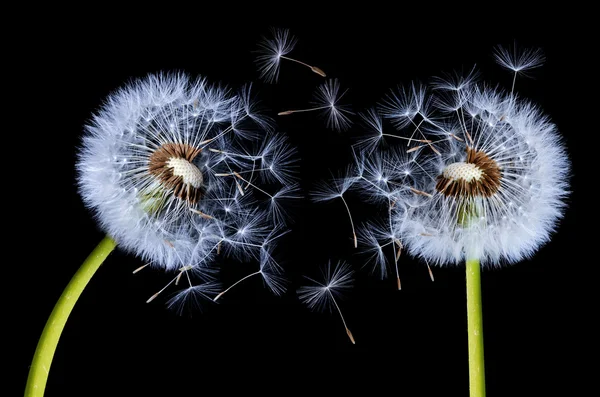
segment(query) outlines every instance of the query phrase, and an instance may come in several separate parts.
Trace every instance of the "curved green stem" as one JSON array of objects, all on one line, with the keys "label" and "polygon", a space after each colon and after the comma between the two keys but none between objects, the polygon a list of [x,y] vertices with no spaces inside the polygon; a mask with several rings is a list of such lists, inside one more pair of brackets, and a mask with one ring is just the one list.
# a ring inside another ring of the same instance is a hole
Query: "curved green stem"
[{"label": "curved green stem", "polygon": [[47,321],[38,343],[30,369],[25,391],[25,397],[34,397],[43,396],[50,368],[59,339],[68,318],[79,297],[91,278],[110,253],[114,250],[116,243],[112,238],[106,236],[89,255],[75,274],[61,295]]},{"label": "curved green stem", "polygon": [[485,397],[485,377],[484,360],[483,337],[482,309],[481,288],[481,276],[480,263],[478,259],[471,259],[466,261],[466,277],[467,299],[468,331],[469,380],[470,390],[470,397]]}]

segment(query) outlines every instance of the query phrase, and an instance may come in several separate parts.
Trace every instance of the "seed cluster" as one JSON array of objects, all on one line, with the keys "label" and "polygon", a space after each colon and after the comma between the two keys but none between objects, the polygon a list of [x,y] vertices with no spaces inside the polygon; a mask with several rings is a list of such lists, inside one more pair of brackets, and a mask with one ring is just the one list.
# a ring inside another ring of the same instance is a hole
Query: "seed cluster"
[{"label": "seed cluster", "polygon": [[200,170],[192,163],[195,157],[202,151],[187,144],[179,143],[167,143],[162,145],[150,156],[149,167],[149,172],[160,180],[164,187],[172,190],[175,196],[192,204],[197,203],[202,196],[202,183],[203,179]]},{"label": "seed cluster", "polygon": [[467,157],[466,162],[449,164],[437,180],[436,189],[441,193],[449,197],[491,197],[499,190],[501,182],[502,173],[496,161],[492,159],[484,152],[467,147]]}]

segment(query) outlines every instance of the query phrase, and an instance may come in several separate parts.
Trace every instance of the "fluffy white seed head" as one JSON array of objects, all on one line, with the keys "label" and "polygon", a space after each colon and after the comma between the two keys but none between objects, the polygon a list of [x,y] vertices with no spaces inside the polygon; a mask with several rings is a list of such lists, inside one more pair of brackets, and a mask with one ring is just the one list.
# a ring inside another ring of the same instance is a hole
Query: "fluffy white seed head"
[{"label": "fluffy white seed head", "polygon": [[[211,278],[210,269],[218,255],[228,255],[239,259],[256,258],[258,267],[270,231],[284,226],[283,201],[295,196],[293,179],[294,152],[282,136],[273,133],[268,119],[255,112],[247,88],[236,94],[225,88],[211,86],[202,78],[192,79],[183,74],[158,74],[135,81],[109,96],[105,104],[86,127],[77,165],[80,192],[86,205],[92,209],[102,228],[118,242],[119,246],[138,255],[155,267],[177,272],[186,283],[189,275]],[[196,296],[197,291],[190,282],[187,296]]]},{"label": "fluffy white seed head", "polygon": [[[477,258],[486,266],[498,266],[517,262],[534,254],[539,247],[548,241],[564,211],[569,185],[570,164],[564,145],[555,125],[537,106],[511,93],[478,83],[472,70],[466,78],[436,79],[433,91],[413,85],[395,92],[386,98],[381,109],[383,121],[374,110],[364,116],[368,128],[367,135],[356,147],[356,165],[345,179],[351,188],[358,189],[366,200],[386,207],[387,211],[380,211],[381,219],[372,219],[372,224],[389,226],[372,231],[359,229],[360,240],[378,268],[382,268],[382,250],[389,245],[390,257],[397,240],[408,253],[437,265],[463,264],[466,258]],[[539,66],[539,54],[531,51],[515,59],[504,51],[502,56],[520,70]],[[402,133],[385,130],[384,120],[389,119]],[[396,141],[395,149],[387,149],[377,144],[385,137],[389,143]],[[336,191],[317,193],[324,199],[334,199]]]},{"label": "fluffy white seed head", "polygon": [[456,138],[450,136],[444,140],[437,139],[436,151],[423,144],[417,160],[423,172],[419,178],[404,182],[399,186],[411,186],[413,190],[401,188],[395,192],[395,201],[406,204],[395,208],[391,213],[393,226],[410,253],[437,264],[463,263],[466,258],[478,258],[485,264],[492,266],[516,262],[531,255],[548,239],[564,209],[564,199],[567,193],[567,177],[569,170],[569,162],[555,126],[535,107],[526,101],[488,88],[470,87],[462,94],[465,98],[464,107],[476,111],[476,116],[449,116],[445,124],[432,125],[431,134],[442,136],[449,131],[444,125],[464,125],[454,129]]}]

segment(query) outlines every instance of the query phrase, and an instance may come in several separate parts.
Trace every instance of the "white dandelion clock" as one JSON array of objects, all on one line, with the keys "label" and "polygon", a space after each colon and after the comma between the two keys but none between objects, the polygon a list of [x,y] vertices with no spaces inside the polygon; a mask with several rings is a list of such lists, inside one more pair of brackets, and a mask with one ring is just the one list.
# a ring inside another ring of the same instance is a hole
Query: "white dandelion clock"
[{"label": "white dandelion clock", "polygon": [[[293,151],[283,138],[274,134],[268,129],[268,120],[253,111],[253,105],[246,89],[239,96],[223,89],[210,86],[204,79],[193,80],[181,75],[153,75],[138,81],[112,95],[108,102],[87,128],[78,165],[81,193],[86,204],[93,209],[101,225],[123,248],[140,256],[154,267],[180,272],[171,282],[179,281],[182,271],[199,279],[210,279],[214,259],[221,254],[239,258],[258,255],[275,219],[282,220],[281,201],[293,196],[293,185],[290,168],[293,164]],[[272,182],[263,186],[265,180]]]},{"label": "white dandelion clock", "polygon": [[308,309],[322,311],[327,310],[332,311],[334,307],[340,316],[347,334],[351,342],[355,345],[355,340],[347,325],[337,301],[336,296],[339,300],[343,291],[352,287],[353,279],[353,271],[348,263],[340,262],[333,266],[330,261],[323,270],[323,279],[319,281],[306,277],[309,280],[314,284],[302,286],[297,290],[300,301],[307,305]]},{"label": "white dandelion clock", "polygon": [[256,58],[256,63],[258,67],[260,78],[270,83],[278,82],[281,60],[284,60],[296,63],[308,68],[313,72],[323,77],[326,77],[325,72],[319,68],[290,57],[288,55],[294,48],[297,42],[296,38],[292,35],[288,29],[271,28],[271,37],[264,37],[259,43],[259,50],[257,50],[258,55]]},{"label": "white dandelion clock", "polygon": [[[434,80],[433,89],[413,84],[408,88],[398,90],[388,96],[380,107],[381,118],[375,110],[364,115],[369,134],[356,144],[356,163],[346,179],[371,202],[385,204],[384,219],[376,219],[360,231],[360,240],[376,268],[382,269],[384,258],[383,251],[387,246],[394,247],[393,259],[396,264],[403,250],[429,264],[444,266],[466,263],[470,374],[472,396],[484,394],[481,312],[480,267],[501,267],[530,257],[550,238],[565,210],[570,165],[564,145],[556,127],[540,108],[514,93],[514,80],[510,92],[477,81],[477,74],[473,70],[464,77],[457,75]],[[518,74],[541,65],[543,57],[538,50],[511,51],[498,47],[495,58],[501,66]],[[386,137],[399,138],[401,150],[384,150],[379,143]],[[389,120],[401,133],[385,133],[384,120]]]},{"label": "white dandelion clock", "polygon": [[[389,233],[402,241],[409,253],[440,266],[458,264],[475,257],[485,266],[495,267],[517,262],[530,256],[549,239],[563,213],[568,187],[570,163],[556,127],[540,109],[528,101],[499,89],[476,83],[472,74],[460,82],[436,80],[435,90],[428,92],[423,88],[404,90],[389,96],[382,108],[383,120],[374,109],[363,115],[369,136],[356,145],[355,165],[349,168],[345,177],[336,179],[327,188],[319,187],[314,194],[319,201],[341,197],[348,189],[357,189],[371,202],[387,203],[390,217]],[[396,138],[409,146],[378,151],[378,143],[386,137]],[[408,131],[404,135],[385,131],[385,118]],[[372,234],[366,233],[367,240],[373,241]]]},{"label": "white dandelion clock", "polygon": [[401,184],[394,194],[396,203],[405,203],[392,211],[392,222],[410,253],[439,265],[457,264],[473,257],[486,266],[498,266],[517,262],[532,255],[549,237],[562,214],[568,186],[567,179],[570,166],[555,125],[532,104],[495,89],[475,85],[455,92],[462,97],[463,106],[456,112],[420,128],[439,152],[428,151],[428,145],[413,146],[422,152],[414,160],[422,171],[419,177]]}]

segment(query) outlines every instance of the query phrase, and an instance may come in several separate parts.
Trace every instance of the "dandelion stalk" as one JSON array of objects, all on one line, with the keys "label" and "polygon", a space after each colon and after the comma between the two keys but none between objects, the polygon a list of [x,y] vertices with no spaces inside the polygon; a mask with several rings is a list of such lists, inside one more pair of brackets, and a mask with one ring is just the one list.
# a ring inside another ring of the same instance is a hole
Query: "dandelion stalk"
[{"label": "dandelion stalk", "polygon": [[68,318],[76,302],[89,281],[110,253],[114,250],[116,243],[112,238],[106,236],[90,254],[72,278],[60,297],[48,319],[38,343],[30,369],[26,386],[25,397],[43,396],[50,368],[59,339]]},{"label": "dandelion stalk", "polygon": [[481,289],[481,278],[480,263],[478,259],[470,259],[466,261],[466,278],[467,300],[468,330],[468,345],[470,397],[485,397],[485,380],[484,359],[483,336],[482,310]]},{"label": "dandelion stalk", "polygon": [[[484,360],[483,337],[482,309],[481,290],[481,278],[480,259],[472,257],[466,260],[466,283],[467,305],[468,341],[469,379],[470,397],[485,397],[485,379]],[[470,228],[479,216],[479,212],[476,205],[473,202],[464,203],[459,211],[457,224],[462,227],[466,228]]]}]

